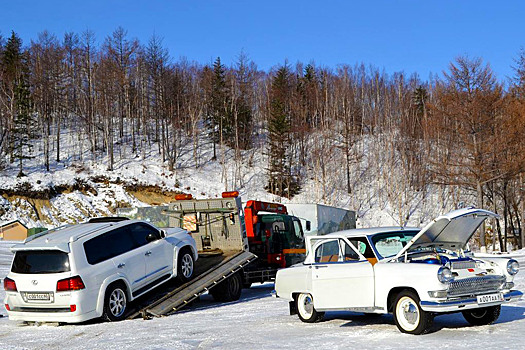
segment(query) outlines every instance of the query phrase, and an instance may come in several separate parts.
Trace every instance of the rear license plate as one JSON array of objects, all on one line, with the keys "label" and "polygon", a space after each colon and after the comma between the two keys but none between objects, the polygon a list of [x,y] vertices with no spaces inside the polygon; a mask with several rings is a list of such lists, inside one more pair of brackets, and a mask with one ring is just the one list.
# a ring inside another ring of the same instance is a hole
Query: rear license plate
[{"label": "rear license plate", "polygon": [[495,302],[500,302],[504,301],[502,293],[494,293],[496,294],[491,294],[479,296],[477,296],[477,303],[480,304],[485,304]]},{"label": "rear license plate", "polygon": [[51,294],[53,293],[42,293],[26,292],[25,295],[25,299],[28,301],[51,301]]}]

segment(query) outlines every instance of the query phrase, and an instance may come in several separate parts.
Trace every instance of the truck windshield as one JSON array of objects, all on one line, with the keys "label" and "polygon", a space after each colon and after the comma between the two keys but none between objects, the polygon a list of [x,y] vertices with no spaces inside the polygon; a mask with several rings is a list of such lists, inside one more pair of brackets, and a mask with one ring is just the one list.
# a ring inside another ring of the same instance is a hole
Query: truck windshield
[{"label": "truck windshield", "polygon": [[57,273],[66,272],[70,271],[70,266],[68,254],[64,252],[56,250],[49,250],[33,251],[30,250],[26,251],[17,251],[15,254],[12,266],[11,272],[23,274],[34,274]]}]

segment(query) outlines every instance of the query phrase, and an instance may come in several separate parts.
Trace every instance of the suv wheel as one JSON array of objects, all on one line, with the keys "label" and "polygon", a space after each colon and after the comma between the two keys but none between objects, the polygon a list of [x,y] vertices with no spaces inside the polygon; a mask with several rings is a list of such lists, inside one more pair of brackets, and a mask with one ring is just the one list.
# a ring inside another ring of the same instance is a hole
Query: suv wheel
[{"label": "suv wheel", "polygon": [[179,253],[177,267],[177,279],[182,283],[189,281],[193,277],[194,269],[194,261],[192,253],[190,249],[184,247]]},{"label": "suv wheel", "polygon": [[123,319],[125,315],[127,307],[127,298],[125,288],[122,283],[114,283],[106,289],[104,305],[103,318],[109,321],[119,321]]}]

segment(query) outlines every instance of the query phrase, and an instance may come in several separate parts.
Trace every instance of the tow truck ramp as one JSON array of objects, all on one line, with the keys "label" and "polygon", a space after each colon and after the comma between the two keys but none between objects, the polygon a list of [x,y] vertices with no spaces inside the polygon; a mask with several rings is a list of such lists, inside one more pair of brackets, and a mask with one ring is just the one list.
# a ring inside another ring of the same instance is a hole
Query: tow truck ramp
[{"label": "tow truck ramp", "polygon": [[146,319],[153,317],[158,317],[167,315],[178,311],[185,306],[223,281],[230,277],[257,258],[257,256],[247,251],[241,251],[225,260],[217,266],[212,267],[192,280],[175,289],[137,311],[128,316],[128,319],[133,319],[139,317]]}]

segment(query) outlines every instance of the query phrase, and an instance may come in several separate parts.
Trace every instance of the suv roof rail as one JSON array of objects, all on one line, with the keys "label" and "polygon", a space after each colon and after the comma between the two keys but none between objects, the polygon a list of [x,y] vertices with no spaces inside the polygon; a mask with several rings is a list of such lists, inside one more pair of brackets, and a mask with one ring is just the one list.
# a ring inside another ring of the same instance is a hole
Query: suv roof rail
[{"label": "suv roof rail", "polygon": [[92,218],[87,221],[87,223],[106,223],[119,222],[127,220],[129,220],[129,218],[125,217],[98,217],[96,218]]},{"label": "suv roof rail", "polygon": [[24,242],[25,243],[29,242],[35,239],[46,235],[60,230],[68,227],[72,226],[71,224],[67,224],[55,228],[46,230],[36,234],[30,236],[25,239]]}]

